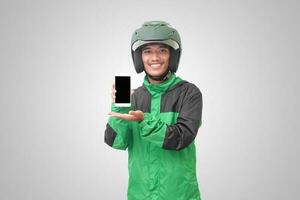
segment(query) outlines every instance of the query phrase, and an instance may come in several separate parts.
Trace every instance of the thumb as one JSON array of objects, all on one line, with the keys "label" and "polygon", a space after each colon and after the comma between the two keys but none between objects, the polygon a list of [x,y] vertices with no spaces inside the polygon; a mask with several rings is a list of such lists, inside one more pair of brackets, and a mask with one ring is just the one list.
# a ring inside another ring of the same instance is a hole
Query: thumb
[{"label": "thumb", "polygon": [[128,114],[133,115],[136,113],[135,111],[131,110],[131,112],[130,110]]},{"label": "thumb", "polygon": [[133,115],[140,115],[141,113],[142,112],[138,110],[134,111],[131,110],[131,112],[130,110],[128,114]]}]

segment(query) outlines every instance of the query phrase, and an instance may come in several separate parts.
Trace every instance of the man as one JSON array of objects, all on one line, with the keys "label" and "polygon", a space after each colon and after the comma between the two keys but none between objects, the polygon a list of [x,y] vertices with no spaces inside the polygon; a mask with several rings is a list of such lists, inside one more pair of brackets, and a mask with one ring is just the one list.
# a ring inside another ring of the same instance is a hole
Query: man
[{"label": "man", "polygon": [[[202,105],[202,95],[199,89],[195,85],[183,80],[175,75],[179,63],[181,52],[181,42],[180,37],[177,31],[165,22],[157,21],[144,22],[142,27],[136,30],[133,34],[131,42],[131,46],[132,56],[135,68],[138,74],[145,70],[146,75],[142,86],[136,89],[132,95],[132,108],[126,108],[117,107],[112,104],[112,112],[109,113],[110,117],[105,131],[105,142],[112,147],[118,149],[128,149],[129,158],[128,162],[129,174],[128,191],[127,196],[129,200],[200,200],[200,194],[196,174],[196,151],[194,142],[198,129],[201,125]],[[116,91],[113,89],[112,97],[114,101]]]}]

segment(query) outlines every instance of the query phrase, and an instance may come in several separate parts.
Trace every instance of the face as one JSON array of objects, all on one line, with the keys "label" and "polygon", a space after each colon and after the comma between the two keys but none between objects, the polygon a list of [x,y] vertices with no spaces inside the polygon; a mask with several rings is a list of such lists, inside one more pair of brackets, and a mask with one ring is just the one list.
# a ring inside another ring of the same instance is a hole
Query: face
[{"label": "face", "polygon": [[170,53],[169,48],[162,44],[150,44],[145,46],[142,50],[142,59],[144,66],[145,71],[149,74],[153,76],[159,76],[163,74],[167,69],[169,64]]}]

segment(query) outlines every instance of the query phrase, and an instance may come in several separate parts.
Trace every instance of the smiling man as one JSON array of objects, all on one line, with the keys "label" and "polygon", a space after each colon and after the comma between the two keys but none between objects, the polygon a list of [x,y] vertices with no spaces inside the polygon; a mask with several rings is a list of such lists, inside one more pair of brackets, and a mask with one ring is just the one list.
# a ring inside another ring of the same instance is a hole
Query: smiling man
[{"label": "smiling man", "polygon": [[143,23],[142,27],[134,31],[131,42],[131,50],[134,65],[137,73],[146,72],[143,85],[135,90],[132,96],[132,107],[128,108],[117,107],[114,105],[115,89],[112,90],[112,100],[113,98],[112,110],[105,132],[105,142],[110,146],[116,149],[128,150],[129,160],[128,158],[129,179],[127,196],[129,200],[201,200],[196,173],[196,150],[194,140],[201,124],[202,108],[202,95],[199,89],[193,84],[183,80],[174,74],[178,68],[181,52],[181,42],[179,34],[175,29],[165,22],[159,21],[152,21]]},{"label": "smiling man", "polygon": [[157,44],[153,43],[155,44],[149,44],[142,48],[142,59],[144,66],[144,70],[146,73],[151,83],[160,83],[161,81],[161,77],[163,77],[169,73],[168,67],[169,63],[170,53],[169,48],[165,45],[161,44]]}]

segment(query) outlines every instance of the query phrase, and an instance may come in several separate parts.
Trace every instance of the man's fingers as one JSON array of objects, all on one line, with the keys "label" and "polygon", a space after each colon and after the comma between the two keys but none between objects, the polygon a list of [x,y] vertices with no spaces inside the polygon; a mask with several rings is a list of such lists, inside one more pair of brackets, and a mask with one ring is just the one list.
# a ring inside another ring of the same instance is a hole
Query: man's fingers
[{"label": "man's fingers", "polygon": [[112,102],[115,103],[115,100],[116,98],[113,94],[112,96]]},{"label": "man's fingers", "polygon": [[115,112],[110,112],[107,114],[113,117],[116,117],[120,119],[131,121],[140,121],[144,120],[144,115],[142,111],[138,110],[136,111],[129,111],[129,113],[128,114],[124,114]]},{"label": "man's fingers", "polygon": [[117,92],[113,83],[112,89],[112,93],[116,93]]},{"label": "man's fingers", "polygon": [[115,88],[115,83],[114,85],[113,83],[112,87],[111,91],[112,89],[112,94],[115,94],[117,92]]},{"label": "man's fingers", "polygon": [[129,111],[129,113],[127,114],[134,115],[135,116],[140,114],[140,111]]},{"label": "man's fingers", "polygon": [[115,103],[116,95],[115,97],[116,90],[115,89],[115,85],[113,82],[112,87],[111,91],[112,89],[111,94],[112,102]]},{"label": "man's fingers", "polygon": [[114,93],[111,93],[112,102],[115,103],[115,101],[116,97]]},{"label": "man's fingers", "polygon": [[129,111],[129,114],[132,115],[134,114],[134,111]]},{"label": "man's fingers", "polygon": [[131,110],[130,112],[129,110],[129,114],[134,114],[132,115],[137,114],[142,114],[143,112],[139,110],[134,110],[136,111]]},{"label": "man's fingers", "polygon": [[125,116],[123,115],[125,114],[115,112],[109,112],[108,115],[120,118]]},{"label": "man's fingers", "polygon": [[134,116],[129,114],[125,114],[113,112],[109,112],[108,115],[119,118],[119,119],[128,120],[130,121],[134,120]]},{"label": "man's fingers", "polygon": [[144,113],[142,111],[138,110],[134,111],[129,111],[129,115],[135,116],[134,117],[134,121],[142,121],[144,118]]}]

